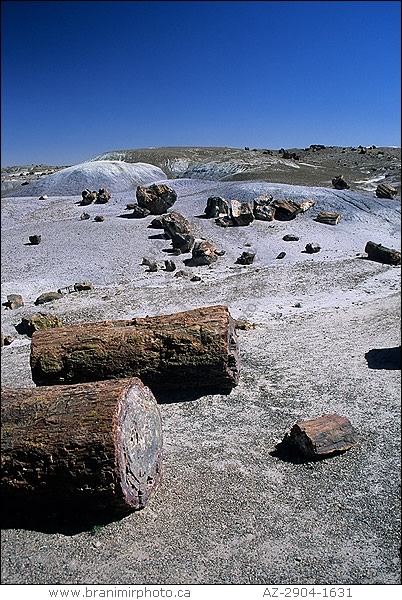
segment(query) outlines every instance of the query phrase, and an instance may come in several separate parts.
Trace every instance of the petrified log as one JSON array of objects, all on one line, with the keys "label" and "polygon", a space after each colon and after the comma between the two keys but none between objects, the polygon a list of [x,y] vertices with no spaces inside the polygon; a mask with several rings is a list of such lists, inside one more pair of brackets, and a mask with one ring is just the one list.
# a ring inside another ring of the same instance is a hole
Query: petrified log
[{"label": "petrified log", "polygon": [[335,189],[340,190],[348,189],[350,188],[349,184],[345,181],[342,175],[341,175],[332,179],[332,184]]},{"label": "petrified log", "polygon": [[350,422],[346,417],[335,414],[328,414],[312,420],[299,421],[293,426],[280,445],[282,450],[288,450],[308,458],[318,458],[346,451],[357,443],[357,434]]},{"label": "petrified log", "polygon": [[390,199],[394,199],[392,198],[397,195],[398,190],[388,184],[379,184],[376,189],[376,196],[380,198]]},{"label": "petrified log", "polygon": [[322,223],[333,225],[335,225],[339,223],[341,217],[341,213],[333,212],[321,211],[316,217],[315,221]]},{"label": "petrified log", "polygon": [[278,220],[285,221],[290,220],[296,217],[296,215],[300,213],[300,205],[290,200],[277,199],[273,201],[271,205],[275,210],[275,219]]},{"label": "petrified log", "polygon": [[150,495],[159,483],[161,471],[162,430],[158,405],[150,390],[137,377],[113,381],[24,389],[2,389],[1,462],[2,466],[1,487],[2,495],[7,505],[25,503],[26,511],[33,505],[40,507],[46,505],[69,511],[73,509],[96,513],[106,513],[110,516],[127,513],[144,507]]},{"label": "petrified log", "polygon": [[372,241],[368,241],[365,247],[365,251],[368,255],[369,259],[383,263],[393,265],[397,265],[401,264],[401,252],[397,250],[389,248],[373,242]]},{"label": "petrified log", "polygon": [[226,306],[210,306],[169,315],[73,325],[34,333],[32,339],[30,363],[34,382],[39,385],[85,382],[137,376],[153,390],[213,388],[226,391],[237,385],[239,378],[239,366],[237,340],[234,322]]}]

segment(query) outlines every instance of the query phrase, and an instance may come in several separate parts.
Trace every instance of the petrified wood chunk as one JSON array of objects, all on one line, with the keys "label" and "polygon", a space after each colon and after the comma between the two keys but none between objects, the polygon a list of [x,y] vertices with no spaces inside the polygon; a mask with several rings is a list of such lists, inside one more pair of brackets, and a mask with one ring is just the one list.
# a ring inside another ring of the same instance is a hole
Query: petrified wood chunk
[{"label": "petrified wood chunk", "polygon": [[275,219],[278,220],[285,221],[293,219],[296,215],[300,213],[300,205],[290,200],[277,199],[272,202],[272,206],[275,210]]},{"label": "petrified wood chunk", "polygon": [[111,194],[108,190],[104,188],[100,188],[97,194],[96,193],[96,198],[95,202],[99,204],[103,204],[107,203],[110,199],[111,198]]},{"label": "petrified wood chunk", "polygon": [[107,511],[111,515],[133,511],[144,507],[150,495],[159,483],[161,471],[162,431],[158,405],[150,390],[137,378],[112,381],[26,389],[2,389],[2,428],[1,432],[2,464],[1,488],[3,499],[8,503],[24,500],[28,511],[32,501],[85,509],[95,512]]},{"label": "petrified wood chunk", "polygon": [[161,217],[161,222],[166,235],[171,238],[177,234],[182,234],[186,235],[191,233],[192,229],[190,222],[182,215],[177,212],[173,211]]},{"label": "petrified wood chunk", "polygon": [[369,259],[387,264],[393,265],[397,265],[401,264],[401,252],[397,250],[389,248],[373,242],[369,240],[365,247],[365,251],[368,255]]},{"label": "petrified wood chunk", "polygon": [[237,258],[236,263],[236,264],[249,265],[253,263],[256,254],[257,253],[248,251],[243,251],[245,252],[242,252],[241,256]]},{"label": "petrified wood chunk", "polygon": [[41,235],[32,235],[28,237],[31,244],[32,245],[38,245],[41,241]]},{"label": "petrified wood chunk", "polygon": [[349,184],[344,180],[342,175],[340,176],[338,176],[332,179],[332,184],[334,188],[338,190],[349,189]]},{"label": "petrified wood chunk", "polygon": [[311,199],[310,199],[302,202],[299,206],[300,212],[305,212],[313,206],[315,205],[315,200]]},{"label": "petrified wood chunk", "polygon": [[207,205],[204,212],[207,218],[217,218],[223,216],[229,216],[229,204],[224,198],[220,197],[209,197],[207,200]]},{"label": "petrified wood chunk", "polygon": [[35,331],[58,327],[61,327],[63,323],[57,316],[49,314],[37,313],[28,318],[23,317],[20,324],[19,328],[19,332],[23,333],[31,337]]},{"label": "petrified wood chunk", "polygon": [[318,253],[321,249],[320,245],[315,243],[307,243],[305,247],[305,252],[309,254]]},{"label": "petrified wood chunk", "polygon": [[82,193],[82,198],[80,204],[82,206],[86,206],[91,204],[96,200],[97,196],[97,195],[96,191],[90,191],[89,189],[85,189]]},{"label": "petrified wood chunk", "polygon": [[37,298],[36,299],[34,303],[36,305],[38,305],[53,301],[57,299],[63,298],[63,294],[58,292],[50,291],[51,292],[46,292],[42,294]]},{"label": "petrified wood chunk", "polygon": [[200,266],[209,265],[217,261],[218,257],[216,253],[216,249],[212,243],[206,240],[197,240],[194,244],[192,251],[192,266]]},{"label": "petrified wood chunk", "polygon": [[136,192],[137,201],[139,206],[148,209],[152,215],[161,215],[167,212],[170,207],[177,201],[177,195],[175,191],[165,184],[154,184],[148,187],[138,186]]},{"label": "petrified wood chunk", "polygon": [[308,458],[314,458],[327,456],[336,453],[343,452],[349,449],[357,443],[357,434],[350,422],[346,417],[335,414],[327,414],[312,420],[299,421],[291,428],[290,433],[286,435],[282,443],[284,448],[285,447]]},{"label": "petrified wood chunk", "polygon": [[397,189],[393,187],[388,184],[379,184],[376,190],[376,196],[382,198],[388,199],[392,199],[397,193]]},{"label": "petrified wood chunk", "polygon": [[10,294],[8,295],[7,296],[7,301],[3,303],[4,306],[9,309],[14,310],[24,306],[24,304],[23,297],[19,294]]},{"label": "petrified wood chunk", "polygon": [[341,217],[341,213],[333,212],[321,211],[316,217],[315,221],[322,223],[333,225],[335,225],[339,223]]},{"label": "petrified wood chunk", "polygon": [[34,333],[32,338],[30,362],[34,382],[39,385],[82,382],[136,376],[153,389],[173,389],[186,388],[190,389],[211,388],[226,390],[237,385],[239,378],[239,365],[237,341],[233,320],[226,306],[209,306],[175,314],[116,321],[80,324]]}]

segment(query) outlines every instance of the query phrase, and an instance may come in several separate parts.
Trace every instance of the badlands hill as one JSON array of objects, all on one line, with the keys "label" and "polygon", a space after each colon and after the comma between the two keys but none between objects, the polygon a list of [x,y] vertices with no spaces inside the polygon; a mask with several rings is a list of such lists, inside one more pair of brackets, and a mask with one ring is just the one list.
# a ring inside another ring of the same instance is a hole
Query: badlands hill
[{"label": "badlands hill", "polygon": [[139,162],[134,164],[113,160],[104,160],[95,162],[86,162],[60,170],[30,183],[22,188],[15,188],[8,192],[7,196],[34,196],[38,195],[57,196],[63,196],[80,195],[84,189],[96,190],[100,188],[107,188],[111,193],[134,191],[138,185],[147,185],[156,181],[167,178],[165,173],[156,166]]}]

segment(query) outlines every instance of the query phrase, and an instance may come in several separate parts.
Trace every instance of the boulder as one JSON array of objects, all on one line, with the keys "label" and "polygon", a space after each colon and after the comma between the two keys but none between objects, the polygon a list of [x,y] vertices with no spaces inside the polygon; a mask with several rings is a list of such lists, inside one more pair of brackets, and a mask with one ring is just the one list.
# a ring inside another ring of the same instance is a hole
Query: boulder
[{"label": "boulder", "polygon": [[269,195],[263,195],[254,199],[253,206],[253,212],[255,220],[269,221],[273,221],[275,214],[275,210],[272,206],[273,197]]},{"label": "boulder", "polygon": [[229,205],[227,201],[223,198],[218,196],[219,197],[209,197],[207,200],[207,205],[204,212],[207,218],[216,218],[230,215],[229,214]]},{"label": "boulder", "polygon": [[332,184],[335,189],[340,190],[349,189],[350,187],[348,183],[344,180],[342,175],[340,176],[338,176],[332,179]]},{"label": "boulder", "polygon": [[376,191],[376,196],[380,198],[389,199],[393,199],[393,197],[397,195],[397,189],[393,187],[388,184],[378,184]]},{"label": "boulder", "polygon": [[35,300],[34,304],[37,305],[43,304],[63,297],[63,294],[58,292],[50,291],[52,292],[47,292],[42,294]]},{"label": "boulder", "polygon": [[287,234],[281,238],[285,241],[299,241],[299,236],[292,234]]},{"label": "boulder", "polygon": [[94,217],[94,221],[99,222],[103,222],[105,219],[105,217],[101,215],[97,215]]},{"label": "boulder", "polygon": [[248,226],[254,219],[253,212],[250,205],[246,202],[240,202],[236,200],[231,200],[230,207],[230,216],[235,227],[236,226]]},{"label": "boulder", "polygon": [[23,306],[24,306],[24,304],[23,297],[19,294],[11,294],[7,295],[7,300],[3,305],[7,308],[13,310],[17,309]]},{"label": "boulder", "polygon": [[89,214],[85,212],[80,215],[80,220],[86,220],[90,219],[90,214]]},{"label": "boulder", "polygon": [[111,194],[108,190],[104,188],[100,188],[96,196],[96,198],[95,202],[99,204],[103,204],[107,203],[110,199],[111,198]]},{"label": "boulder", "polygon": [[192,260],[191,262],[192,266],[200,266],[209,265],[217,261],[218,255],[216,254],[214,245],[210,242],[205,240],[196,240],[192,250]]},{"label": "boulder", "polygon": [[297,203],[291,200],[277,199],[272,202],[272,206],[275,210],[275,220],[286,221],[294,219],[296,215],[300,213],[300,205]]},{"label": "boulder", "polygon": [[136,196],[138,205],[149,210],[151,214],[157,215],[161,215],[167,212],[177,200],[177,195],[175,191],[165,184],[154,184],[148,187],[138,186],[136,192]]},{"label": "boulder", "polygon": [[179,254],[184,254],[190,252],[194,245],[195,239],[192,234],[184,234],[178,233],[173,235],[172,239],[172,243],[173,249],[179,250]]},{"label": "boulder", "polygon": [[172,211],[172,212],[162,216],[161,221],[164,230],[167,235],[171,238],[177,234],[190,234],[192,229],[190,222],[182,215],[178,212]]},{"label": "boulder", "polygon": [[89,189],[85,189],[81,194],[82,198],[80,204],[83,206],[89,205],[93,203],[97,198],[97,194],[96,191],[90,191]]},{"label": "boulder", "polygon": [[34,313],[31,317],[27,318],[23,317],[19,326],[19,331],[31,337],[35,331],[46,330],[50,328],[62,327],[63,325],[62,320],[56,316],[48,314],[40,313]]}]

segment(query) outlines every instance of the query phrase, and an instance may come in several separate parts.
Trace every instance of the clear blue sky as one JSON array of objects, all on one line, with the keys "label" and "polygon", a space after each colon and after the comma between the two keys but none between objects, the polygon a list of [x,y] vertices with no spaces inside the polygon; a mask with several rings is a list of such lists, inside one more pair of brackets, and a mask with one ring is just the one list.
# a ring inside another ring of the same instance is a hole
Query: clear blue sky
[{"label": "clear blue sky", "polygon": [[111,1],[2,1],[2,165],[42,163],[53,165],[76,164],[108,150],[164,146],[217,146],[273,148],[305,147],[313,143],[332,145],[400,145],[401,80],[400,73],[400,1],[329,1],[325,2],[227,1],[199,2]]}]

